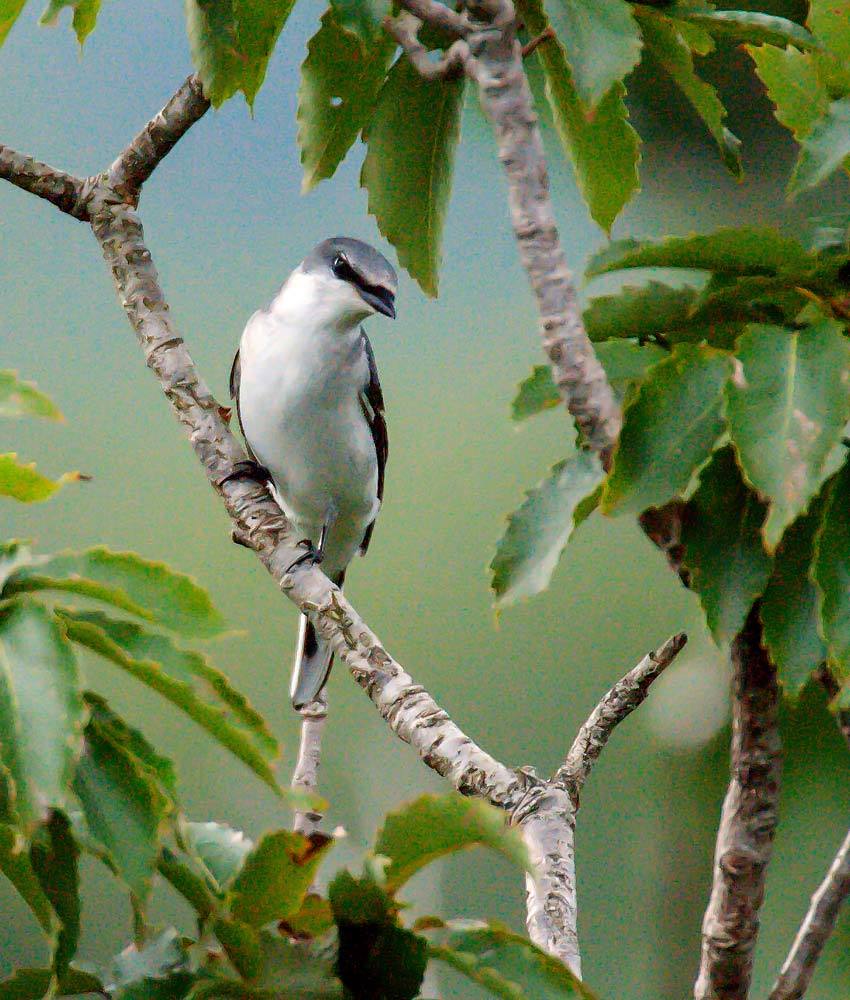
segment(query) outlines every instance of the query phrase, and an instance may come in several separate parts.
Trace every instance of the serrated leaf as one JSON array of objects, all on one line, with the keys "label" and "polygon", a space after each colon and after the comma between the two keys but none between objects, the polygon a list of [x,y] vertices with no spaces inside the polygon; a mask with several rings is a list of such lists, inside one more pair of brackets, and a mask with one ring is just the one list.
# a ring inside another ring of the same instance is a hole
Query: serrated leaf
[{"label": "serrated leaf", "polygon": [[142,946],[131,944],[112,960],[108,976],[107,991],[112,994],[117,989],[150,979],[160,979],[176,972],[183,971],[187,966],[187,954],[179,934],[172,926],[147,940]]},{"label": "serrated leaf", "polygon": [[78,42],[82,46],[88,36],[95,28],[102,0],[48,0],[48,4],[38,23],[52,26],[57,23],[60,12],[67,7],[73,8],[72,26],[76,35]]},{"label": "serrated leaf", "polygon": [[434,957],[448,963],[472,980],[489,989],[493,995],[511,1000],[522,1000],[527,997],[536,1000],[594,1000],[594,994],[562,963],[535,946],[526,938],[500,926],[462,925],[461,921],[447,926],[454,927],[446,945],[433,947],[431,952]]},{"label": "serrated leaf", "polygon": [[826,492],[823,519],[815,540],[815,556],[812,571],[819,593],[819,607],[822,635],[827,645],[830,662],[841,681],[850,677],[850,502],[850,463],[845,463],[833,480]]},{"label": "serrated leaf", "polygon": [[592,110],[618,81],[622,81],[640,60],[641,36],[630,6],[622,0],[547,0],[545,8],[549,21],[566,53],[573,81],[580,99],[588,110]]},{"label": "serrated leaf", "polygon": [[1,47],[25,5],[26,0],[0,0],[0,45]]},{"label": "serrated leaf", "polygon": [[[63,421],[64,417],[50,398],[39,390],[34,383],[22,381],[15,370],[0,370],[0,417],[13,418],[28,416],[36,416],[55,421]],[[2,11],[2,0],[0,0],[0,11]]]},{"label": "serrated leaf", "polygon": [[636,14],[642,30],[646,50],[671,78],[703,121],[717,145],[723,162],[733,175],[740,179],[743,173],[740,158],[740,141],[725,126],[726,111],[714,87],[702,80],[695,72],[691,50],[674,23],[658,12],[644,6],[636,7]]},{"label": "serrated leaf", "polygon": [[59,980],[65,975],[76,952],[80,931],[80,909],[78,863],[79,851],[73,837],[68,819],[60,810],[52,810],[46,822],[35,831],[30,847],[30,860],[33,871],[57,919],[52,941],[52,967],[55,975]]},{"label": "serrated leaf", "polygon": [[797,519],[784,534],[776,552],[772,574],[762,600],[761,615],[765,643],[781,680],[789,694],[797,695],[813,672],[826,658],[826,647],[819,633],[817,590],[811,575],[815,534],[820,528],[824,506],[822,498],[816,498],[805,515]]},{"label": "serrated leaf", "polygon": [[27,842],[21,832],[8,825],[0,825],[0,869],[32,911],[42,929],[48,936],[54,932],[55,916],[49,902],[42,889],[30,862]]},{"label": "serrated leaf", "polygon": [[743,625],[752,604],[764,591],[771,573],[772,561],[762,546],[761,529],[766,513],[766,507],[754,492],[747,487],[736,464],[732,447],[728,446],[716,451],[700,475],[698,488],[683,510],[682,540],[684,547],[684,565],[690,573],[690,586],[698,595],[710,630],[719,646],[730,642]]},{"label": "serrated leaf", "polygon": [[299,910],[320,864],[333,842],[332,838],[320,833],[313,834],[308,838],[292,831],[282,830],[264,836],[246,857],[230,891],[231,912],[236,919],[255,927],[260,927],[272,921],[286,918]]},{"label": "serrated leaf", "polygon": [[702,27],[715,37],[726,37],[741,41],[779,47],[794,46],[801,50],[810,50],[819,48],[818,40],[803,26],[785,18],[758,11],[732,10],[715,10],[707,8],[674,7],[665,9],[665,15]]},{"label": "serrated leaf", "polygon": [[460,120],[464,80],[424,80],[404,55],[391,68],[376,100],[373,118],[364,134],[367,150],[359,181],[368,193],[368,210],[375,218],[381,233],[396,249],[399,262],[430,296],[437,295],[443,227],[450,195],[455,152],[460,134]]},{"label": "serrated leaf", "polygon": [[83,754],[78,765],[74,783],[74,790],[81,804],[88,830],[107,852],[120,876],[143,905],[150,893],[152,876],[158,854],[161,829],[169,810],[168,801],[130,747],[118,737],[115,727],[93,718],[86,728]]},{"label": "serrated leaf", "polygon": [[582,449],[569,459],[555,465],[547,478],[527,493],[524,503],[509,516],[507,529],[498,544],[491,565],[491,585],[497,606],[501,607],[538,593],[548,586],[560,556],[574,529],[576,511],[581,501],[594,492],[604,476],[598,457]]},{"label": "serrated leaf", "polygon": [[824,115],[813,124],[807,135],[802,138],[800,152],[788,185],[788,195],[795,195],[820,183],[840,167],[850,155],[850,96],[830,103]]},{"label": "serrated leaf", "polygon": [[446,795],[424,795],[386,816],[384,824],[377,837],[374,850],[376,854],[388,857],[392,860],[385,873],[387,891],[395,892],[418,871],[435,860],[450,853],[476,846],[484,846],[500,853],[522,869],[531,870],[527,849],[518,830],[506,824],[503,812],[483,801],[450,794]]},{"label": "serrated leaf", "polygon": [[806,273],[817,262],[797,240],[784,236],[772,228],[741,227],[720,229],[710,234],[668,238],[658,241],[621,240],[613,242],[592,257],[585,272],[588,278],[622,269],[652,267],[698,269],[729,275],[771,275]]},{"label": "serrated leaf", "polygon": [[84,710],[79,688],[78,668],[71,647],[48,611],[27,598],[5,603],[0,609],[0,762],[14,781],[16,811],[24,827],[31,827],[46,817],[50,808],[64,806],[76,759],[80,751]]},{"label": "serrated leaf", "polygon": [[[643,338],[687,327],[691,311],[697,297],[697,290],[690,286],[672,287],[652,280],[643,286],[625,286],[615,294],[596,297],[590,300],[584,312],[584,320],[589,337],[596,342],[614,338]],[[701,339],[701,330],[691,339]]]},{"label": "serrated leaf", "polygon": [[820,79],[815,61],[811,56],[792,49],[781,49],[770,46],[747,46],[747,50],[755,65],[757,73],[767,90],[768,97],[773,105],[776,119],[798,139],[808,134],[816,121],[826,113],[829,103],[829,94]]},{"label": "serrated leaf", "polygon": [[[375,103],[396,45],[389,36],[379,32],[368,45],[341,25],[333,7],[323,14],[320,29],[309,42],[307,57],[302,65],[296,117],[298,124],[297,140],[300,148],[303,170],[302,191],[308,191],[322,179],[332,176],[362,129],[367,125],[375,110]],[[349,1],[346,8],[365,10],[370,4]]]},{"label": "serrated leaf", "polygon": [[112,605],[145,620],[186,636],[206,638],[221,634],[226,628],[224,620],[212,603],[207,593],[193,578],[172,569],[164,563],[145,559],[133,552],[115,552],[102,545],[79,552],[67,551],[43,558],[20,570],[6,583],[6,594],[49,589],[73,593]]},{"label": "serrated leaf", "polygon": [[184,835],[188,848],[199,857],[222,890],[227,889],[242,867],[246,857],[254,847],[253,842],[241,832],[226,825],[212,822],[190,822],[185,824]]},{"label": "serrated leaf", "polygon": [[[53,971],[49,969],[21,968],[15,971],[12,977],[0,982],[0,1000],[42,1000],[48,993],[52,985]],[[76,996],[87,994],[102,993],[103,988],[99,979],[95,975],[70,967],[58,983],[58,994],[62,996]]]},{"label": "serrated leaf", "polygon": [[186,15],[192,60],[203,83],[205,93],[216,108],[241,89],[249,106],[253,106],[254,99],[263,81],[272,51],[293,6],[294,0],[186,0]]},{"label": "serrated leaf", "polygon": [[392,921],[393,917],[394,904],[384,887],[368,876],[357,878],[347,871],[343,870],[335,874],[328,887],[328,896],[334,919],[339,923],[346,923],[359,926],[374,925],[382,925]]},{"label": "serrated leaf", "polygon": [[826,319],[795,333],[779,326],[751,325],[739,343],[735,375],[726,386],[726,413],[731,437],[747,480],[771,503],[763,531],[768,551],[774,550],[787,526],[802,514],[829,474],[828,458],[841,437],[850,413],[850,345],[837,321]]},{"label": "serrated leaf", "polygon": [[731,370],[729,355],[704,345],[678,344],[670,356],[653,367],[624,410],[624,424],[614,457],[614,464],[603,491],[602,510],[607,513],[639,513],[653,506],[657,506],[682,493],[699,467],[708,459],[723,428],[722,391]]},{"label": "serrated leaf", "polygon": [[269,762],[271,756],[266,736],[241,724],[243,714],[232,711],[232,699],[222,697],[222,689],[207,683],[207,677],[199,669],[200,655],[177,648],[165,637],[151,633],[133,623],[112,619],[99,612],[81,612],[57,608],[70,638],[113,663],[161,695],[186,714],[218,742],[245,763],[272,789],[280,792]]},{"label": "serrated leaf", "polygon": [[[638,189],[639,137],[628,121],[628,112],[624,100],[625,88],[620,84],[613,85],[589,118],[585,115],[572,80],[564,49],[556,39],[540,44],[535,53],[545,75],[546,95],[563,149],[572,163],[578,187],[594,221],[607,232],[622,209]],[[516,10],[532,37],[543,33],[549,25],[541,0],[518,0]]]},{"label": "serrated leaf", "polygon": [[80,475],[76,472],[65,473],[57,479],[50,479],[37,471],[34,463],[24,464],[18,462],[16,453],[0,454],[0,496],[5,496],[24,503],[42,502],[52,496],[67,483],[79,481]]},{"label": "serrated leaf", "polygon": [[357,37],[364,47],[371,46],[385,35],[382,28],[383,18],[391,12],[388,0],[330,0],[330,6],[337,22],[343,29]]}]

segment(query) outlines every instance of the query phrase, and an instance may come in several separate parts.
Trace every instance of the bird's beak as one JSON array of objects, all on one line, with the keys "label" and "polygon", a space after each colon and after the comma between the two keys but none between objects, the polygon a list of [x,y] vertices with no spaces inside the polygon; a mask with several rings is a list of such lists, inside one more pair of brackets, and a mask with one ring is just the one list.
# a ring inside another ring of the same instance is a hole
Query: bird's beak
[{"label": "bird's beak", "polygon": [[378,312],[392,319],[396,319],[396,313],[394,297],[392,293],[385,289],[380,289],[375,291],[358,288],[359,294],[363,300]]}]

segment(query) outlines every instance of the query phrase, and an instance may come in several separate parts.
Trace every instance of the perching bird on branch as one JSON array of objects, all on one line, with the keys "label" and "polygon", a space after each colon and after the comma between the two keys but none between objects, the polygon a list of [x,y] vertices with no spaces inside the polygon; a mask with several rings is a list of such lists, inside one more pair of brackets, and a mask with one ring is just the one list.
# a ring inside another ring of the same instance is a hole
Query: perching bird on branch
[{"label": "perching bird on branch", "polygon": [[[395,319],[396,272],[386,259],[371,246],[358,240],[340,237],[322,241],[291,274],[271,304],[248,319],[231,372],[230,387],[254,469],[269,478],[282,509],[304,540],[305,554],[299,560],[321,561],[325,575],[341,586],[353,555],[367,550],[382,499],[388,447],[383,398],[372,347],[360,323],[375,312]],[[319,696],[331,668],[333,653],[306,616],[302,616],[290,691],[294,708],[300,709]]]}]

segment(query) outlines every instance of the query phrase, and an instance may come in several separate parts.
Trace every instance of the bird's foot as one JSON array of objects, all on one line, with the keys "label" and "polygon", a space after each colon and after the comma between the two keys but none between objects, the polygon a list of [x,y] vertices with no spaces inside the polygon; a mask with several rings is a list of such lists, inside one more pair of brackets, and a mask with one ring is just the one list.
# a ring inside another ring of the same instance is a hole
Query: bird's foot
[{"label": "bird's foot", "polygon": [[305,538],[296,543],[296,547],[303,547],[306,551],[295,559],[287,568],[287,572],[291,572],[296,566],[307,564],[314,566],[320,565],[324,558],[324,552],[313,545],[312,540],[308,538]]},{"label": "bird's foot", "polygon": [[246,478],[255,480],[259,482],[267,483],[272,481],[272,476],[267,468],[254,460],[247,459],[234,463],[233,470],[220,481],[222,485],[231,480],[241,478]]}]

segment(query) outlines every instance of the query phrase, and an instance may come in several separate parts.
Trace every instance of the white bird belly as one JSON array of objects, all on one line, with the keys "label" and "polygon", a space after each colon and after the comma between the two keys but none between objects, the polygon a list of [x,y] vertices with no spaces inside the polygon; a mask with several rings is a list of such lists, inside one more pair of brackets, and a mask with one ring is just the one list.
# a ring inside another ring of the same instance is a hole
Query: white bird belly
[{"label": "white bird belly", "polygon": [[355,341],[336,335],[291,336],[277,330],[272,337],[262,330],[254,337],[250,323],[241,347],[240,413],[245,436],[259,462],[269,469],[285,511],[301,534],[318,544],[322,526],[329,518],[333,522],[326,539],[325,570],[332,577],[344,569],[359,547],[366,529],[377,514],[377,458],[373,439],[359,401],[359,390],[367,379],[360,369]]}]

